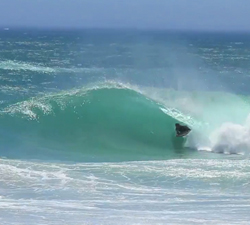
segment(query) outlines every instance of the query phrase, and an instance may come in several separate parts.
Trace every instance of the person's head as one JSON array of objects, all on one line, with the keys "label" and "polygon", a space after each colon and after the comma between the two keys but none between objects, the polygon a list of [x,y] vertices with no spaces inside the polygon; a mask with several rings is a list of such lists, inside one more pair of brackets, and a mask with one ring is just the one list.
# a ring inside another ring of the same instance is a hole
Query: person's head
[{"label": "person's head", "polygon": [[178,123],[175,124],[176,127],[180,127],[180,124]]}]

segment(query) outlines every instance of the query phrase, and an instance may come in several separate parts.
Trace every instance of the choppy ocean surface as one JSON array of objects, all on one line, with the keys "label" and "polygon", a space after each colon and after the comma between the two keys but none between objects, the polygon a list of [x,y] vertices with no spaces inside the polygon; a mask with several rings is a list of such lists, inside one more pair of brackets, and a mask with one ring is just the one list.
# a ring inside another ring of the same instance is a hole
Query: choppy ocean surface
[{"label": "choppy ocean surface", "polygon": [[[211,224],[249,224],[250,196],[250,166],[249,162],[250,142],[250,63],[250,34],[239,33],[195,33],[156,31],[110,30],[0,30],[0,225],[19,224],[69,224]],[[176,138],[174,128],[176,121],[189,126],[193,129],[187,138]]]}]

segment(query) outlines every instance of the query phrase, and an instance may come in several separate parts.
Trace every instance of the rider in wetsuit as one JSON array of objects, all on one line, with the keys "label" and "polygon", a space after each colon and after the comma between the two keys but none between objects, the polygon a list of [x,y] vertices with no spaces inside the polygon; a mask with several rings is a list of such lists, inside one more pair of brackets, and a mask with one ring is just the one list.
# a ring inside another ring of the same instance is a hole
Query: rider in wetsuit
[{"label": "rider in wetsuit", "polygon": [[176,130],[176,136],[181,136],[181,135],[189,132],[190,131],[192,130],[187,126],[179,125],[181,124],[177,123],[175,124]]}]

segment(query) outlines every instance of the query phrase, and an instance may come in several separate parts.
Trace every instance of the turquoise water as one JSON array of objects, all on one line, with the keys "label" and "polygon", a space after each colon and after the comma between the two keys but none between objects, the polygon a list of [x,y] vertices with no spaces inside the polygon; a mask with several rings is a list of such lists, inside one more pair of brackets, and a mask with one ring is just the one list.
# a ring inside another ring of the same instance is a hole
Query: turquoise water
[{"label": "turquoise water", "polygon": [[[66,31],[24,30],[8,31],[0,31],[0,169],[1,173],[0,184],[0,224],[194,224],[246,224],[249,219],[249,165],[250,133],[248,116],[250,108],[248,83],[250,67],[249,63],[250,43],[249,34],[191,33],[178,33],[159,31],[70,30]],[[176,122],[189,125],[193,130],[187,138],[175,138],[174,126]]]}]

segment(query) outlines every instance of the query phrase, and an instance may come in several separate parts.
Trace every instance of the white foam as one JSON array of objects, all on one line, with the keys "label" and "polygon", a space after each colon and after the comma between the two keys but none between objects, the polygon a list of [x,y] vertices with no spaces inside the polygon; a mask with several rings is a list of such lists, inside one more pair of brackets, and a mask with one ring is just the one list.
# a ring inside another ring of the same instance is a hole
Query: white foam
[{"label": "white foam", "polygon": [[8,60],[6,61],[1,61],[0,63],[0,67],[1,69],[10,70],[15,70],[19,71],[21,70],[30,71],[39,72],[48,73],[52,73],[56,71],[52,68],[39,65],[35,65],[28,63],[21,62],[17,61]]},{"label": "white foam", "polygon": [[20,61],[12,60],[7,60],[3,61],[0,61],[0,68],[5,70],[18,71],[30,71],[43,73],[47,74],[54,73],[83,73],[98,72],[103,71],[103,68],[91,67],[92,68],[82,67],[63,68],[61,67],[49,67],[41,64],[29,63],[24,62]]},{"label": "white foam", "polygon": [[[231,224],[235,224],[243,218],[249,218],[249,170],[250,166],[248,160],[218,160],[184,159],[161,161],[130,162],[116,163],[86,163],[72,164],[36,162],[16,160],[0,159],[0,181],[1,185],[0,218],[0,224],[24,224],[45,224],[49,225],[60,224],[72,224],[76,225],[89,224],[117,225],[126,224],[194,224],[194,221],[201,223],[209,221],[213,224],[225,224],[230,220]],[[228,208],[234,212],[229,215]]]},{"label": "white foam", "polygon": [[[210,146],[204,149],[210,149],[214,152],[228,154],[248,154],[250,151],[250,116],[249,116],[246,121],[244,125],[231,122],[224,123],[218,128],[211,132],[209,136]],[[201,146],[197,149],[201,149],[203,150]]]}]

